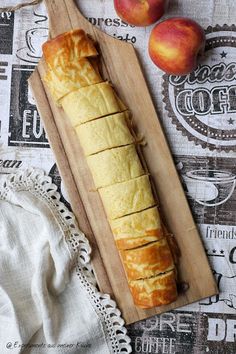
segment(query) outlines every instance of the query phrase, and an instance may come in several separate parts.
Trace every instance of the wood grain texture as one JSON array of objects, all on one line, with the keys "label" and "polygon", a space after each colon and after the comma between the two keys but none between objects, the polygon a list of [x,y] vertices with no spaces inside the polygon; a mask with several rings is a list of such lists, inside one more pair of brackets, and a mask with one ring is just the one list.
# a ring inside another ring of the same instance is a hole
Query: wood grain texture
[{"label": "wood grain texture", "polygon": [[168,228],[175,235],[182,254],[179,266],[180,279],[189,283],[189,290],[178,297],[177,301],[167,306],[146,310],[139,309],[134,306],[123,269],[105,213],[99,196],[95,189],[91,175],[74,130],[60,108],[56,107],[47,89],[42,82],[46,69],[45,63],[42,59],[30,79],[31,88],[35,97],[38,109],[43,121],[62,177],[67,188],[71,204],[81,229],[89,237],[93,250],[92,261],[101,292],[109,293],[115,299],[127,324],[176,308],[215,294],[218,292],[199,234],[193,219],[177,173],[173,162],[169,148],[156,113],[134,49],[131,45],[115,39],[103,33],[91,25],[79,12],[72,0],[46,0],[50,21],[50,32],[52,37],[73,28],[82,28],[98,42],[102,56],[101,66],[104,78],[112,82],[116,91],[132,112],[135,130],[146,138],[148,144],[141,149],[151,175],[153,184],[159,197],[161,210]]}]

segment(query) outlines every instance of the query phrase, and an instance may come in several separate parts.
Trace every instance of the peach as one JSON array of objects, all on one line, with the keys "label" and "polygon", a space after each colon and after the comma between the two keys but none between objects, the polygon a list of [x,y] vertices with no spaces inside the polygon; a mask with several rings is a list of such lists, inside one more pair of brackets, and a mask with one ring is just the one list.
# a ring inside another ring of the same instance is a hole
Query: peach
[{"label": "peach", "polygon": [[114,0],[115,9],[119,17],[126,22],[132,25],[137,26],[147,26],[152,24],[159,20],[163,15],[168,4],[168,0]]},{"label": "peach", "polygon": [[196,68],[198,56],[203,52],[205,45],[205,35],[204,31],[198,23],[188,18],[183,18],[180,17],[176,18],[172,18],[165,20],[154,27],[149,38],[149,54],[154,64],[167,73],[175,75],[186,75],[193,71]]}]

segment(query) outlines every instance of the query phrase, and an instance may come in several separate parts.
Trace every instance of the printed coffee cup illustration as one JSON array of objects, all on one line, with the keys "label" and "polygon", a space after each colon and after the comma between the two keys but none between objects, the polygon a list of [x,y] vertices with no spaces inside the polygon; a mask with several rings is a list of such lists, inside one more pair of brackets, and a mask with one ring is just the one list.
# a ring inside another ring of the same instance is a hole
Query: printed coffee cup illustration
[{"label": "printed coffee cup illustration", "polygon": [[44,27],[40,27],[38,28],[33,28],[27,31],[26,30],[25,36],[26,46],[22,48],[19,49],[16,54],[17,57],[25,62],[36,63],[38,62],[42,54],[42,44],[47,40],[48,36],[48,28]]},{"label": "printed coffee cup illustration", "polygon": [[205,206],[215,206],[220,205],[224,203],[229,200],[233,193],[235,188],[236,180],[236,176],[229,172],[217,170],[210,170],[202,169],[200,170],[194,170],[187,172],[183,177],[186,184],[187,190],[187,194],[192,198],[198,203]]},{"label": "printed coffee cup illustration", "polygon": [[26,42],[29,49],[32,54],[32,56],[36,57],[40,57],[42,52],[41,49],[41,44],[46,40],[47,40],[48,35],[48,31],[47,28],[35,28],[28,30],[26,33]]},{"label": "printed coffee cup illustration", "polygon": [[236,281],[236,275],[227,275],[217,272],[213,270],[217,283],[219,290],[220,288],[220,293],[216,295],[203,300],[199,303],[200,305],[209,306],[216,303],[221,302],[225,303],[229,308],[236,309],[236,294],[232,292],[234,292]]}]

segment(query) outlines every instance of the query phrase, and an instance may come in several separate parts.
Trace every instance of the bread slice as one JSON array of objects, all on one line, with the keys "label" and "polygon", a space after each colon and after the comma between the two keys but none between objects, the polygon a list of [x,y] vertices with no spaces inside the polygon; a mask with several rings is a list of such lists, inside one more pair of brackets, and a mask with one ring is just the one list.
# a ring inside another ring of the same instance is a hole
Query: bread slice
[{"label": "bread slice", "polygon": [[141,163],[135,147],[134,145],[130,145],[106,150],[97,154],[93,155],[87,157],[87,161],[90,169],[92,173],[95,186],[98,188],[109,186],[120,182],[127,181],[134,178],[144,175],[144,170]]},{"label": "bread slice", "polygon": [[160,216],[157,207],[155,207],[143,211],[110,221],[110,225],[114,236],[117,247],[120,250],[135,248],[160,239],[163,238],[163,232],[161,224]]},{"label": "bread slice", "polygon": [[94,43],[86,34],[82,29],[77,29],[70,31],[66,32],[44,43],[42,47],[43,51],[44,57],[50,69],[54,71],[59,73],[67,70],[73,67],[75,70],[77,66],[79,59],[89,57],[93,57],[99,55],[94,45]]},{"label": "bread slice", "polygon": [[134,138],[131,133],[127,125],[127,121],[129,118],[129,114],[126,110],[126,112],[119,113],[88,122],[80,125],[76,127],[76,133],[80,141],[82,147],[86,156],[97,153],[104,150],[134,143]]},{"label": "bread slice", "polygon": [[44,80],[49,89],[52,96],[58,105],[61,105],[60,100],[72,91],[74,91],[84,87],[96,84],[102,81],[100,74],[95,70],[89,60],[85,58],[81,58],[78,62],[77,60],[76,69],[72,66],[67,67],[66,70],[57,70],[56,72],[51,69],[48,70],[44,78]]},{"label": "bread slice", "polygon": [[95,85],[84,87],[80,89],[70,93],[61,100],[61,104],[71,122],[74,127],[83,123],[108,115],[120,112],[121,111],[121,107],[117,99],[114,91],[111,85],[107,82],[103,82]]},{"label": "bread slice", "polygon": [[135,305],[141,308],[150,308],[163,305],[166,305],[175,301],[177,298],[176,272],[174,269],[164,274],[156,276],[146,279],[135,280],[129,281],[129,285],[134,301]]},{"label": "bread slice", "polygon": [[133,280],[152,277],[165,272],[169,271],[175,267],[174,264],[172,255],[166,239],[164,238],[160,240],[149,244],[144,246],[133,249],[120,251],[121,256],[127,276],[128,280]]},{"label": "bread slice", "polygon": [[150,178],[146,175],[124,182],[116,184],[106,187],[99,189],[99,191],[108,219],[115,219],[139,211],[146,209],[155,205],[155,201],[153,196],[149,179]]}]

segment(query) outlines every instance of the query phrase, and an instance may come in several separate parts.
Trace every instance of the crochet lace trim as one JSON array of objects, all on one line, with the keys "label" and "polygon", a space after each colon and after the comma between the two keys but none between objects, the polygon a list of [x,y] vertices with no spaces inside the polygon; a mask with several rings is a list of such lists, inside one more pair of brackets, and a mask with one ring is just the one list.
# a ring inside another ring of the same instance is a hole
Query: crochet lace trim
[{"label": "crochet lace trim", "polygon": [[55,216],[60,226],[64,230],[65,239],[73,259],[76,258],[76,273],[82,287],[84,287],[95,310],[102,319],[104,330],[110,340],[111,349],[113,354],[127,353],[131,353],[130,339],[127,334],[127,330],[124,326],[124,321],[121,317],[121,312],[117,309],[116,304],[109,296],[98,291],[95,277],[90,262],[90,257],[91,249],[88,241],[84,234],[79,230],[74,216],[60,200],[60,195],[57,190],[57,186],[52,183],[52,179],[41,170],[37,169],[28,169],[24,171],[19,171],[15,174],[6,175],[0,179],[0,198],[6,200],[8,196],[9,191],[13,191],[28,190],[38,198],[45,201]]}]

